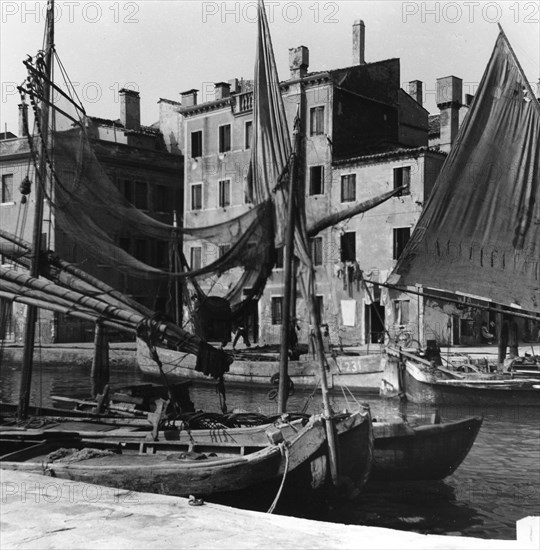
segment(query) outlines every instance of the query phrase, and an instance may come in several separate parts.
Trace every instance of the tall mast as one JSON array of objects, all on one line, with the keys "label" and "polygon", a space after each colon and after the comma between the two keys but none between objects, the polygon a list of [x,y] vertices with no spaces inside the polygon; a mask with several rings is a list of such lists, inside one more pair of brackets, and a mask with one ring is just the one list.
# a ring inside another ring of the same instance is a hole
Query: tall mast
[{"label": "tall mast", "polygon": [[[41,139],[39,159],[39,166],[37,172],[37,184],[35,188],[35,208],[33,228],[30,275],[33,279],[39,277],[40,265],[41,240],[44,203],[44,190],[47,178],[47,168],[46,155],[49,138],[49,119],[50,85],[52,73],[52,65],[54,42],[54,0],[48,0],[45,37],[45,76],[43,84],[43,96],[40,107],[40,123]],[[27,417],[30,395],[36,322],[38,309],[34,306],[28,306],[26,320],[22,370],[17,415],[19,420],[23,420]]]},{"label": "tall mast", "polygon": [[[295,188],[296,183],[299,147],[301,138],[299,124],[295,124],[293,150],[289,170],[289,184],[287,220],[284,255],[284,295],[283,299],[279,373],[278,404],[278,413],[283,414],[286,410],[288,394],[288,357],[290,337],[290,331],[296,329],[291,324],[291,309],[294,251],[295,215]],[[300,96],[299,121],[302,121],[302,96]]]}]

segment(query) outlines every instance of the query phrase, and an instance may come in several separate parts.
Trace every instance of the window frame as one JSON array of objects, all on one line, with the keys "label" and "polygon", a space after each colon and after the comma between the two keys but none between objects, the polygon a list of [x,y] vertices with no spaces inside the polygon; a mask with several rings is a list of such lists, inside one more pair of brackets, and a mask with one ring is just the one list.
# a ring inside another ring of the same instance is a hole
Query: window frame
[{"label": "window frame", "polygon": [[325,113],[325,105],[318,105],[310,108],[310,136],[323,135],[325,134],[325,119],[324,121]]},{"label": "window frame", "polygon": [[[194,183],[190,185],[190,211],[199,211],[203,209],[203,202],[202,183]],[[198,200],[199,198],[198,206],[195,204],[197,195],[194,192],[196,187],[198,191]]]},{"label": "window frame", "polygon": [[[283,296],[271,296],[271,324],[275,326],[278,325],[282,325],[283,321]],[[278,313],[278,307],[279,309],[279,316]]]},{"label": "window frame", "polygon": [[321,266],[324,264],[323,245],[323,238],[319,236],[311,238],[311,249],[312,261],[314,266]]},{"label": "window frame", "polygon": [[230,177],[222,180],[218,180],[218,208],[226,208],[231,206],[231,182]]},{"label": "window frame", "polygon": [[[249,120],[245,122],[244,127],[244,149],[246,150],[250,150],[251,148],[251,144],[253,137],[253,120]],[[250,130],[248,132],[248,128],[249,126]]]},{"label": "window frame", "polygon": [[[393,227],[393,260],[398,260],[403,252],[411,236],[411,227],[407,226],[408,227]],[[404,242],[402,236],[405,232],[407,230],[407,237]]]},{"label": "window frame", "polygon": [[[350,202],[356,202],[356,173],[350,173],[341,175],[341,203]],[[351,183],[351,177],[352,179],[352,186]],[[352,192],[350,191],[352,187]],[[344,183],[347,182],[347,185]]]},{"label": "window frame", "polygon": [[[232,151],[232,127],[230,123],[222,125],[218,126],[218,153],[222,154],[228,152]],[[228,128],[228,136],[225,135],[225,129]],[[228,144],[227,141],[227,136],[228,138]]]},{"label": "window frame", "polygon": [[[191,132],[191,148],[190,150],[191,158],[199,158],[204,155],[203,142],[203,130],[195,130]],[[194,139],[195,135],[199,135],[199,138],[196,143],[198,151],[197,149],[195,153],[201,153],[199,154],[194,154],[194,143]]]},{"label": "window frame", "polygon": [[[356,231],[350,231],[342,234],[340,240],[340,260],[343,262],[349,261],[353,262],[356,261]],[[351,243],[347,243],[347,239],[352,241],[354,238],[354,250],[351,250]],[[349,253],[352,253],[352,257],[350,257]],[[343,246],[346,242],[347,246]]]},{"label": "window frame", "polygon": [[[0,204],[13,204],[15,195],[14,190],[14,173],[7,173],[2,175],[1,181],[0,200]],[[10,178],[10,197],[7,196],[6,190],[8,189],[8,185],[6,183]]]},{"label": "window frame", "polygon": [[395,195],[397,197],[409,195],[411,194],[410,190],[411,178],[411,165],[396,167],[393,170],[393,189],[395,190],[405,184],[406,188]]},{"label": "window frame", "polygon": [[[324,177],[325,169],[324,165],[315,165],[309,167],[309,196],[313,196],[324,195],[325,188],[324,181]],[[318,191],[314,189],[314,181],[313,177],[316,171],[320,171],[320,177]]]}]

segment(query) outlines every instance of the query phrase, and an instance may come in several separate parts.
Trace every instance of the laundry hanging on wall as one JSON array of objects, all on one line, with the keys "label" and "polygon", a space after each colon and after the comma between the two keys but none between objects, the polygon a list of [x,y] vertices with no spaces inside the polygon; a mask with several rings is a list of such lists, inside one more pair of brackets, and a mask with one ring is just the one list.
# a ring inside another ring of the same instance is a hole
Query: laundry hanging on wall
[{"label": "laundry hanging on wall", "polygon": [[356,326],[356,300],[341,300],[341,307],[343,326]]}]

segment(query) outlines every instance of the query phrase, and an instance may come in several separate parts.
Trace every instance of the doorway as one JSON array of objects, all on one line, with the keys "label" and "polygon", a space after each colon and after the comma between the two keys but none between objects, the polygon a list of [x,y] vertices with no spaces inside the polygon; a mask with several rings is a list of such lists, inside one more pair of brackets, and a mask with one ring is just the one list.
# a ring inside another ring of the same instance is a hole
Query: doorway
[{"label": "doorway", "polygon": [[384,341],[385,329],[385,307],[376,302],[365,306],[365,343],[378,343]]}]

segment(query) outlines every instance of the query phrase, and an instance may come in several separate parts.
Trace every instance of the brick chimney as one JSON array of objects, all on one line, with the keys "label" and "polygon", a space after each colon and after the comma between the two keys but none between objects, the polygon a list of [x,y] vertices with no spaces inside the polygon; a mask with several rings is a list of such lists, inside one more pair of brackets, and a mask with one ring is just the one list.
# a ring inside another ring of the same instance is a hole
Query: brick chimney
[{"label": "brick chimney", "polygon": [[221,82],[217,82],[219,83],[215,83],[215,101],[219,100],[224,99],[230,96],[230,85],[229,83]]},{"label": "brick chimney", "polygon": [[454,142],[459,130],[459,112],[462,105],[462,79],[454,76],[450,76],[437,79],[436,103],[440,110],[440,146],[442,151],[448,152]]},{"label": "brick chimney", "polygon": [[139,92],[123,88],[119,90],[120,104],[120,119],[125,128],[131,130],[136,130],[140,129],[140,97]]},{"label": "brick chimney", "polygon": [[197,105],[197,94],[198,90],[196,89],[192,89],[184,92],[181,92],[182,102],[182,107],[189,107]]},{"label": "brick chimney", "polygon": [[418,103],[422,106],[423,104],[423,85],[422,81],[415,80],[410,82],[409,81],[408,91],[409,95]]},{"label": "brick chimney", "polygon": [[[18,137],[26,137],[28,134],[27,130],[28,120],[28,105],[24,103],[18,105],[19,112],[18,125]],[[26,124],[24,123],[26,119]]]},{"label": "brick chimney", "polygon": [[365,25],[363,20],[356,20],[353,25],[353,58],[352,65],[361,65],[365,64]]},{"label": "brick chimney", "polygon": [[309,66],[309,49],[303,45],[298,47],[289,49],[289,62],[291,79],[297,79],[304,78],[307,74]]}]

